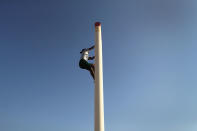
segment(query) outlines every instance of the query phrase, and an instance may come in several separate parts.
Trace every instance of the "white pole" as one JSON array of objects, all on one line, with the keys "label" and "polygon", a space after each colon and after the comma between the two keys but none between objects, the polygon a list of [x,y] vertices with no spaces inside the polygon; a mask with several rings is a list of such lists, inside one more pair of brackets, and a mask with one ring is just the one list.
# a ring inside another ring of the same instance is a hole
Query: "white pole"
[{"label": "white pole", "polygon": [[104,131],[104,111],[103,88],[103,70],[102,53],[102,43],[101,28],[101,24],[100,22],[96,22],[95,25],[95,97],[94,95],[95,99],[95,114],[94,118],[95,120],[94,131]]}]

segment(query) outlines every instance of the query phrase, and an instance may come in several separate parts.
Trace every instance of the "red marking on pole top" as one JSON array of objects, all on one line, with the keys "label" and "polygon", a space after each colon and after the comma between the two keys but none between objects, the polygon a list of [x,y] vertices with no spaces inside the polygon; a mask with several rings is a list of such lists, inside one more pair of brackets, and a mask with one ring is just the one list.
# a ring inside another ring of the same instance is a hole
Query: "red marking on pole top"
[{"label": "red marking on pole top", "polygon": [[96,22],[95,25],[96,26],[101,26],[101,23],[100,22]]}]

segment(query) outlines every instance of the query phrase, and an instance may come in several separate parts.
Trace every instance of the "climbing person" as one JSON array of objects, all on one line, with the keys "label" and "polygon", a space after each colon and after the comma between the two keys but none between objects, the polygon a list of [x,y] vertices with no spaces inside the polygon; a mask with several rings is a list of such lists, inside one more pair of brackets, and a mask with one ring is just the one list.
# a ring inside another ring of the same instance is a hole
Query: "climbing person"
[{"label": "climbing person", "polygon": [[94,49],[94,46],[93,46],[89,48],[86,48],[82,49],[80,53],[81,55],[80,61],[79,62],[79,66],[80,68],[88,70],[95,81],[94,72],[95,74],[95,68],[94,64],[88,62],[88,60],[92,60],[96,57],[95,56],[89,57],[89,51]]}]

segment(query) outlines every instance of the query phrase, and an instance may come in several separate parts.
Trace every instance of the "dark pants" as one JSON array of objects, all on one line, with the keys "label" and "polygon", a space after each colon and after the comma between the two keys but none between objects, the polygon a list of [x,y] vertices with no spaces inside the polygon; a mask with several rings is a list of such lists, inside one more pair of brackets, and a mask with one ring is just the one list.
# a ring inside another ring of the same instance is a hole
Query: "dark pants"
[{"label": "dark pants", "polygon": [[94,64],[88,63],[86,60],[82,59],[79,61],[79,66],[80,68],[88,70],[93,78],[94,80],[95,78],[94,77],[95,67],[94,69]]}]

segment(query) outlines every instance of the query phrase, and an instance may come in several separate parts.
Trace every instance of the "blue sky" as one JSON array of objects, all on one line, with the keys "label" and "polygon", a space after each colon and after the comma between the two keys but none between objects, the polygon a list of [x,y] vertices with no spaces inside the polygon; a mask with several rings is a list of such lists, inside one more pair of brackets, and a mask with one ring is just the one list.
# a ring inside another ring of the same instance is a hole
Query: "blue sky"
[{"label": "blue sky", "polygon": [[0,1],[0,131],[92,131],[94,128],[93,108],[94,96],[94,87],[92,79],[90,75],[87,71],[81,70],[78,66],[78,61],[80,57],[80,50],[85,47],[90,47],[94,42],[94,21],[102,21],[104,83],[105,123],[106,131],[197,131],[197,87],[197,55],[196,51],[197,47],[197,28],[196,24],[197,20],[197,2],[194,0],[114,0],[100,1],[86,0],[82,1],[76,0],[45,0],[41,1],[37,0],[32,0],[4,1]]}]

